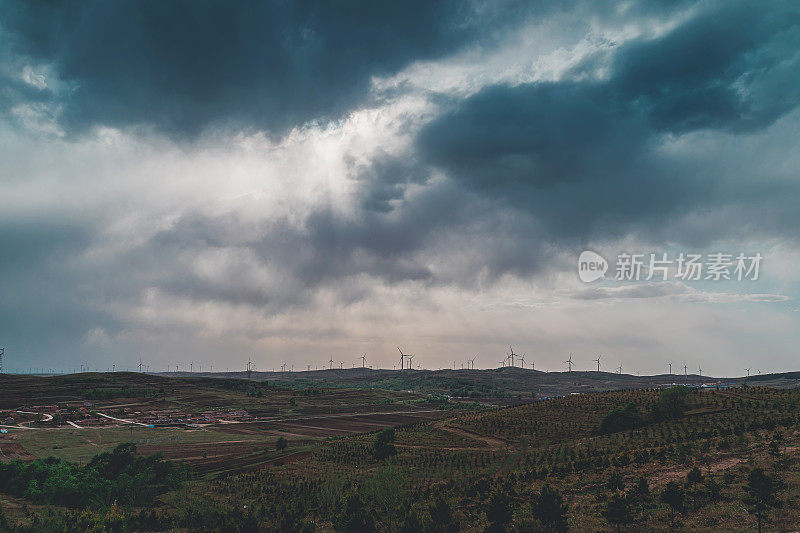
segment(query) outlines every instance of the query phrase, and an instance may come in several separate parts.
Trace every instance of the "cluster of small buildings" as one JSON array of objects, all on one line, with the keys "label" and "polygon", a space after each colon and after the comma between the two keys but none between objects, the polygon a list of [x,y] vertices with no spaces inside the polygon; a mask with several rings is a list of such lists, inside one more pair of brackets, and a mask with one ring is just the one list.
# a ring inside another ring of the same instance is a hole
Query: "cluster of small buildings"
[{"label": "cluster of small buildings", "polygon": [[248,422],[254,420],[253,416],[245,411],[227,411],[213,410],[197,413],[193,413],[178,409],[168,409],[148,411],[136,410],[128,407],[124,407],[114,412],[117,417],[153,427],[196,427],[215,423]]}]

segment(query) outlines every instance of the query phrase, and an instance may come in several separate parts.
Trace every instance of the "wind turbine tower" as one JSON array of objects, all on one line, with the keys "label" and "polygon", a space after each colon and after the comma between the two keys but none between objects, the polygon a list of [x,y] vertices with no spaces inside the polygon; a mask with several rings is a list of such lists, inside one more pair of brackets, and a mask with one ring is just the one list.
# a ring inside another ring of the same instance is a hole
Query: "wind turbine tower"
[{"label": "wind turbine tower", "polygon": [[570,353],[569,359],[563,362],[564,363],[568,365],[568,372],[570,372],[571,374],[573,363],[572,359],[573,353]]},{"label": "wind turbine tower", "polygon": [[596,358],[597,359],[591,360],[597,363],[597,372],[600,372],[600,361],[602,356],[600,355]]}]

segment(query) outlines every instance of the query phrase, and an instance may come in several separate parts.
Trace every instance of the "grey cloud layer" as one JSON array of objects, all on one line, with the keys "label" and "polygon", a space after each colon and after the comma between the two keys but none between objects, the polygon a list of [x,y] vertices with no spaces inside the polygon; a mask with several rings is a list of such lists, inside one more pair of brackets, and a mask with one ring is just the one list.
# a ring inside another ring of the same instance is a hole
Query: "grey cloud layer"
[{"label": "grey cloud layer", "polygon": [[[637,39],[589,61],[561,82],[492,86],[465,101],[454,102],[453,109],[425,127],[417,143],[426,161],[446,170],[460,185],[504,200],[541,218],[554,236],[593,238],[617,236],[661,223],[666,215],[677,217],[698,209],[711,208],[737,196],[751,198],[752,190],[742,190],[741,176],[717,176],[717,167],[705,161],[703,166],[659,152],[660,145],[690,133],[717,131],[742,135],[762,131],[800,104],[800,55],[800,11],[795,4],[772,4],[769,10],[727,3],[703,13],[657,39]],[[583,74],[606,67],[610,73],[602,79],[583,79]],[[784,194],[799,198],[796,181],[772,199],[780,202]],[[794,235],[793,224],[781,229]],[[680,242],[682,235],[671,236]]]},{"label": "grey cloud layer", "polygon": [[[800,92],[800,10],[794,2],[771,2],[768,8],[747,2],[639,2],[625,12],[632,25],[640,17],[664,17],[663,34],[644,34],[597,50],[555,82],[490,83],[471,97],[424,93],[435,115],[420,131],[408,125],[409,146],[397,151],[378,149],[367,158],[348,160],[343,180],[356,189],[347,210],[317,203],[290,217],[267,217],[269,202],[242,200],[213,211],[189,202],[164,218],[170,222],[102,260],[92,251],[111,238],[100,228],[116,215],[29,213],[30,220],[14,223],[0,212],[0,290],[0,336],[46,351],[61,342],[77,343],[96,326],[111,334],[132,328],[116,309],[140,304],[147,289],[200,306],[205,303],[246,307],[273,316],[314,306],[318,294],[332,290],[337,306],[369,301],[375,290],[409,284],[479,293],[507,275],[527,280],[545,278],[565,268],[563,259],[587,244],[627,238],[701,246],[716,240],[798,239],[797,121]],[[9,127],[48,143],[48,131],[23,132],[17,121],[24,106],[37,105],[77,146],[99,126],[119,127],[127,135],[161,135],[188,149],[209,130],[224,135],[263,130],[270,139],[285,139],[288,132],[420,94],[402,84],[384,93],[370,87],[372,78],[394,75],[418,61],[446,60],[458,51],[503,47],[505,34],[576,7],[603,20],[617,20],[619,3],[427,2],[412,3],[362,2],[344,11],[339,4],[307,2],[200,3],[115,2],[3,4],[0,108]],[[662,294],[649,288],[609,293],[615,297],[641,299]],[[770,147],[768,157],[741,155],[749,145]],[[586,293],[583,298],[609,299],[603,291]],[[591,31],[590,24],[574,23],[571,31]],[[747,224],[731,222],[748,214]]]}]

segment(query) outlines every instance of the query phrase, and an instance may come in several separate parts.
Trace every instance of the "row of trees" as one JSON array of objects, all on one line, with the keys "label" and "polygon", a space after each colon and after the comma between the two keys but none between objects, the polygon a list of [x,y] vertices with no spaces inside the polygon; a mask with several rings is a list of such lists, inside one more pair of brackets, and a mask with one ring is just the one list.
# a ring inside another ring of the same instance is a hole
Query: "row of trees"
[{"label": "row of trees", "polygon": [[148,505],[160,494],[179,487],[190,475],[188,466],[163,459],[160,454],[144,457],[136,455],[136,446],[132,443],[119,444],[113,451],[99,454],[83,467],[62,459],[51,457],[27,462],[19,460],[0,464],[0,492],[26,498],[37,503],[56,504],[70,507],[103,506],[111,505],[115,501],[122,505]]},{"label": "row of trees", "polygon": [[[624,486],[619,476],[611,475],[608,486],[613,492],[601,509],[602,516],[619,531],[621,525],[632,523],[634,519],[634,510],[637,505],[652,503],[652,496],[646,478],[640,477],[636,485],[627,492],[623,492]],[[761,532],[763,523],[771,510],[781,506],[781,502],[777,497],[777,483],[762,468],[754,467],[749,471],[742,498],[750,514],[756,516],[758,532]],[[677,515],[687,512],[689,492],[693,492],[696,485],[705,482],[700,468],[694,467],[687,475],[684,485],[675,480],[667,483],[659,493],[658,499],[669,508],[669,526],[675,527]],[[713,480],[708,483],[713,487]]]}]

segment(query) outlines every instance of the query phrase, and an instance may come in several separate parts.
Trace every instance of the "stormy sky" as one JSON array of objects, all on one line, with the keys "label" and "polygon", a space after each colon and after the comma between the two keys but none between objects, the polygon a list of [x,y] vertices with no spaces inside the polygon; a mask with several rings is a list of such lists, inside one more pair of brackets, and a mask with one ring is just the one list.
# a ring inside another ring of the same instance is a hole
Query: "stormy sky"
[{"label": "stormy sky", "polygon": [[[563,370],[568,353],[582,370],[600,353],[606,370],[665,373],[668,365],[720,376],[797,369],[800,317],[800,5],[792,1],[602,2],[576,1],[238,2],[0,2],[0,345],[6,348],[5,370],[133,367],[140,359],[152,369],[241,369],[250,357],[260,369],[354,365],[366,351],[369,364],[392,369],[399,345],[427,368],[458,367],[474,356],[476,367],[498,367],[510,344],[540,370]],[[758,280],[614,280],[614,262],[619,253],[763,254]],[[583,249],[598,252],[611,263],[605,280],[582,283],[576,261]]]}]

